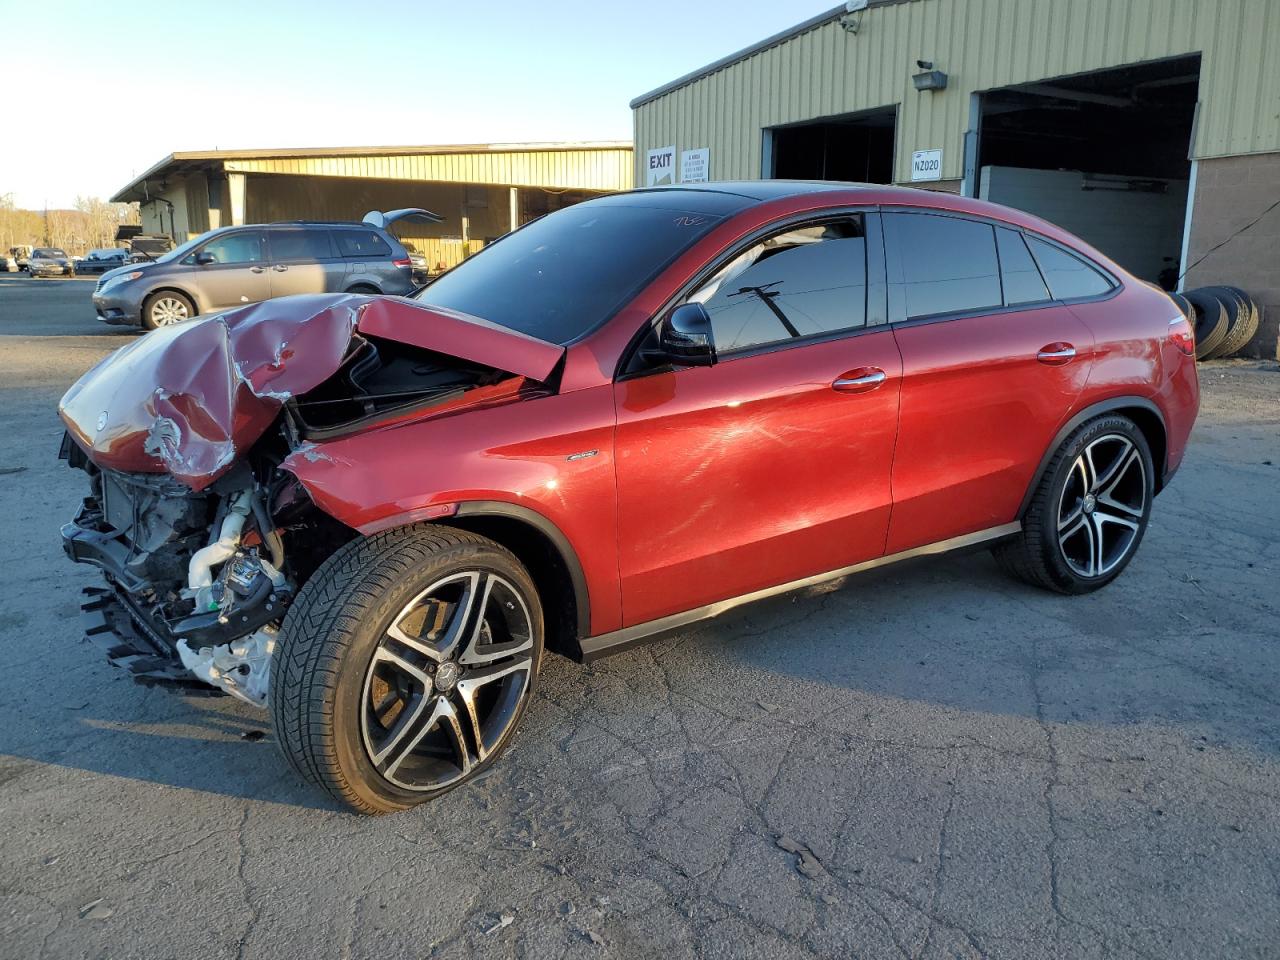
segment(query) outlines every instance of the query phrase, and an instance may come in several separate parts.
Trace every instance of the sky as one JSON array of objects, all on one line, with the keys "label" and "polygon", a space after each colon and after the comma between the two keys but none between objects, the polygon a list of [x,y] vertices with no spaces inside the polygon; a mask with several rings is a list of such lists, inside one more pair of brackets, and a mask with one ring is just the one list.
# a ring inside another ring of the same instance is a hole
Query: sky
[{"label": "sky", "polygon": [[834,6],[833,0],[649,0],[626,3],[544,0],[537,3],[435,2],[232,0],[175,3],[60,0],[30,18],[31,0],[0,0],[0,61],[9,93],[23,92],[20,101],[0,112],[0,194],[13,193],[20,208],[70,207],[77,196],[108,197],[162,158],[182,150],[632,139],[630,99]]}]

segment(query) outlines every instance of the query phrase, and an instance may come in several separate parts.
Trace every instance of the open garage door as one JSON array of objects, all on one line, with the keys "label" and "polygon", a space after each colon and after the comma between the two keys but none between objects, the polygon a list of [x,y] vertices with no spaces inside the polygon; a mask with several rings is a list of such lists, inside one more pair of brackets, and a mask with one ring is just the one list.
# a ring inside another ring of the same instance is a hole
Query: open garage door
[{"label": "open garage door", "polygon": [[830,180],[872,183],[892,183],[896,118],[896,107],[882,109],[771,128],[765,132],[771,155],[765,162],[766,176],[781,179]]},{"label": "open garage door", "polygon": [[1039,215],[1079,235],[1138,276],[1172,289],[1179,272],[1191,169],[1189,156],[1198,91],[1200,57],[1190,56],[993,90],[981,95],[976,195]]}]

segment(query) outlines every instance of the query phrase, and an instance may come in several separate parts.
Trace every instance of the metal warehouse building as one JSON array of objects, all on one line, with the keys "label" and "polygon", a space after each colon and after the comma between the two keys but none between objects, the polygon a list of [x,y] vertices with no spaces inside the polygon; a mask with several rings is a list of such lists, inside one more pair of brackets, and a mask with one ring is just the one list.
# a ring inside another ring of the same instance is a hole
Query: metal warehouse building
[{"label": "metal warehouse building", "polygon": [[631,187],[633,161],[630,142],[592,142],[184,152],[171,154],[111,197],[114,202],[140,202],[143,232],[170,235],[177,243],[219,226],[301,219],[360,220],[368,211],[421,207],[445,217],[441,224],[405,226],[397,231],[428,259],[428,264],[450,266],[523,222],[591,196]]},{"label": "metal warehouse building", "polygon": [[1280,297],[1280,99],[1280,0],[874,0],[836,8],[633,100],[637,184],[767,177],[890,182],[965,193],[1028,210],[1077,233],[1141,277],[1181,288],[1220,282],[1242,287],[1264,308],[1263,322],[1248,352],[1276,357]]}]

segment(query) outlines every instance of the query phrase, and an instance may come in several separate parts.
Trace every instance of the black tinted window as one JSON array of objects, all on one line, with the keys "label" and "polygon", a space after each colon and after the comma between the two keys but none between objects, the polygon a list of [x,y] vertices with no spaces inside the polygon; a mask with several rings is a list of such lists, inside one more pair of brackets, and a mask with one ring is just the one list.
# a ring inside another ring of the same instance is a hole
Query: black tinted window
[{"label": "black tinted window", "polygon": [[254,263],[263,261],[262,234],[255,232],[238,232],[215,237],[206,244],[199,253],[210,255],[214,258],[213,262],[220,264]]},{"label": "black tinted window", "polygon": [[1005,305],[1014,305],[1042,302],[1050,299],[1048,290],[1019,232],[1004,228],[997,228],[997,239],[1004,293]]},{"label": "black tinted window", "polygon": [[271,256],[274,261],[301,261],[322,259],[332,257],[333,253],[328,231],[321,229],[303,229],[272,230],[269,234]]},{"label": "black tinted window", "polygon": [[341,255],[347,257],[384,258],[391,256],[391,250],[387,243],[376,232],[369,230],[341,230],[335,232]]},{"label": "black tinted window", "polygon": [[861,217],[789,230],[759,243],[731,261],[688,299],[703,303],[711,317],[716,351],[725,353],[779,341],[862,326],[866,323],[866,244]]},{"label": "black tinted window", "polygon": [[1028,237],[1028,242],[1054,298],[1061,300],[1100,295],[1111,289],[1112,285],[1108,279],[1084,261],[1060,248],[1034,237]]},{"label": "black tinted window", "polygon": [[911,214],[890,214],[883,218],[887,241],[894,252],[889,280],[898,314],[911,318],[1001,306],[1002,298],[993,227],[987,224],[949,217]]},{"label": "black tinted window", "polygon": [[633,195],[580,204],[553,213],[528,224],[487,247],[426,287],[417,298],[423,303],[458,310],[550,342],[563,344],[575,340],[607,320],[663,267],[709,231],[721,218],[680,208],[681,199],[675,191],[670,198]]}]

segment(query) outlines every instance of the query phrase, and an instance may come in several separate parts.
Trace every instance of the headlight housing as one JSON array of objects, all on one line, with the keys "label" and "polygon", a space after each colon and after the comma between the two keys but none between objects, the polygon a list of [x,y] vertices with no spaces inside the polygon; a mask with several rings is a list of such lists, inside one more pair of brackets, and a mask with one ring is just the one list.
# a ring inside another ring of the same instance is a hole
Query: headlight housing
[{"label": "headlight housing", "polygon": [[117,275],[109,279],[103,284],[103,288],[112,287],[121,283],[137,279],[144,275],[142,271],[133,271],[126,273]]}]

